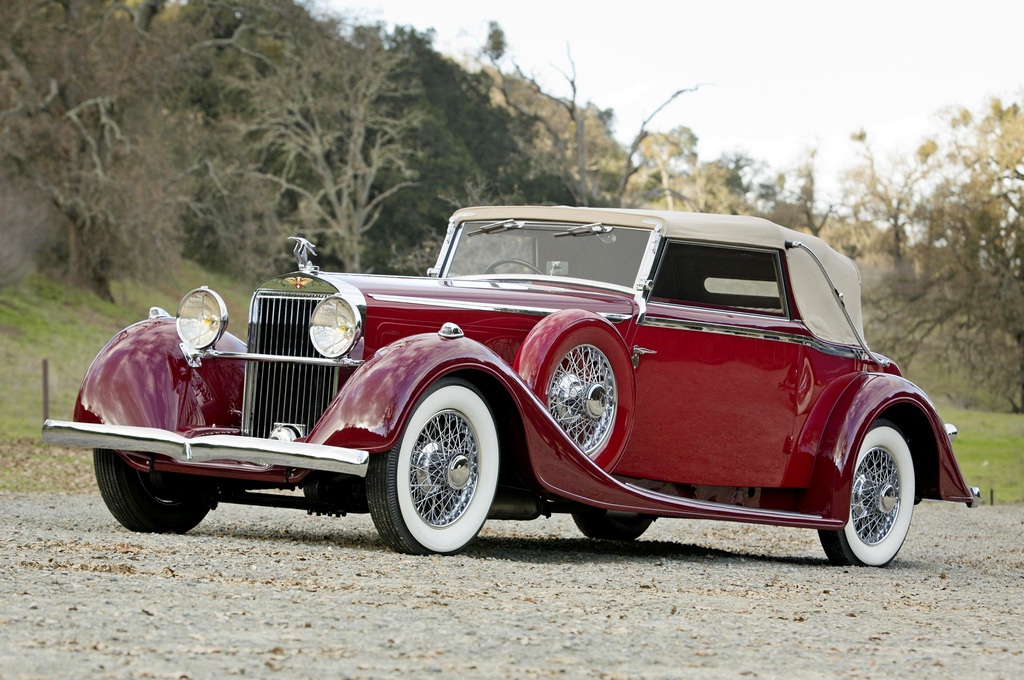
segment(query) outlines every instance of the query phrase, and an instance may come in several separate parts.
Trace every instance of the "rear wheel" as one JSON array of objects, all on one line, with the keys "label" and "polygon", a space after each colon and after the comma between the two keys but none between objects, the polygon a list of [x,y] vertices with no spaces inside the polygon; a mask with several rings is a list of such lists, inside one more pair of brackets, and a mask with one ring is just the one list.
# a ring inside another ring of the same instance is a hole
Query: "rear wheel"
[{"label": "rear wheel", "polygon": [[621,541],[632,541],[640,537],[654,521],[654,516],[623,512],[618,512],[594,508],[594,509],[583,510],[572,513],[573,520],[582,533],[588,538]]},{"label": "rear wheel", "polygon": [[489,406],[480,393],[470,384],[457,379],[443,379],[435,383],[415,407],[397,445],[388,453],[371,455],[367,476],[367,499],[372,519],[384,541],[396,551],[410,554],[453,553],[461,551],[474,539],[486,520],[497,486],[499,463],[499,448],[497,431]]},{"label": "rear wheel", "polygon": [[830,562],[838,566],[885,566],[894,559],[909,531],[915,496],[915,474],[913,460],[905,438],[892,422],[879,419],[866,436],[857,456],[851,495],[849,520],[841,531],[819,531],[820,540]]},{"label": "rear wheel", "polygon": [[202,499],[191,495],[185,489],[177,489],[169,485],[157,485],[148,473],[141,472],[131,467],[115,451],[97,448],[94,452],[94,468],[99,489],[104,502],[115,519],[127,529],[138,532],[161,533],[185,533],[200,523],[210,511],[210,504]]}]

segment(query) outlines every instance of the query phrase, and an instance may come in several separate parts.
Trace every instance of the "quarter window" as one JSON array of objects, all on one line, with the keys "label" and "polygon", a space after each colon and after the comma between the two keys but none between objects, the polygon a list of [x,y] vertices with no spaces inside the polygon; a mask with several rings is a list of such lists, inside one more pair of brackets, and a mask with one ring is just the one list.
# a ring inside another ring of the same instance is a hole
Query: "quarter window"
[{"label": "quarter window", "polygon": [[781,277],[781,268],[777,254],[767,250],[750,250],[732,247],[669,242],[659,268],[651,295],[651,300],[672,303],[784,316],[786,312]]}]

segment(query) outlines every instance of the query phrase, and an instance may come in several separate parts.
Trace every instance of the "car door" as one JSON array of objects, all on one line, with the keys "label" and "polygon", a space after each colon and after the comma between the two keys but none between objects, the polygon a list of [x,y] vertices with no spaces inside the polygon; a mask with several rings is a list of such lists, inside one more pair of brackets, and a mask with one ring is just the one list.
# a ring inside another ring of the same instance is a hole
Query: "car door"
[{"label": "car door", "polygon": [[636,328],[634,339],[636,363],[636,413],[630,442],[612,472],[618,475],[673,483],[714,486],[775,487],[781,484],[792,449],[796,416],[810,388],[801,377],[806,348],[799,340],[801,326],[790,318],[781,258],[777,251],[670,241],[663,252],[644,317]]}]

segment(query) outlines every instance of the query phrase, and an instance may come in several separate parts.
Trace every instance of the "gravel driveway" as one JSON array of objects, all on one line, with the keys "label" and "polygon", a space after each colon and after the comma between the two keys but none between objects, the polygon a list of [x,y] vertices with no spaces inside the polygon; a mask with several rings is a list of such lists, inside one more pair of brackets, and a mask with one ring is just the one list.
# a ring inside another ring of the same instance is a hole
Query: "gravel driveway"
[{"label": "gravel driveway", "polygon": [[583,540],[567,516],[528,522],[491,522],[466,554],[448,558],[400,556],[384,548],[367,516],[311,517],[299,511],[222,506],[185,536],[131,534],[113,522],[98,496],[2,492],[0,498],[4,526],[0,594],[0,675],[4,678],[313,678],[471,675],[477,677],[718,677],[892,676],[1018,678],[1024,676],[1024,506],[966,508],[932,503],[917,506],[909,540],[889,569],[829,568],[813,531],[661,519],[634,545]]}]

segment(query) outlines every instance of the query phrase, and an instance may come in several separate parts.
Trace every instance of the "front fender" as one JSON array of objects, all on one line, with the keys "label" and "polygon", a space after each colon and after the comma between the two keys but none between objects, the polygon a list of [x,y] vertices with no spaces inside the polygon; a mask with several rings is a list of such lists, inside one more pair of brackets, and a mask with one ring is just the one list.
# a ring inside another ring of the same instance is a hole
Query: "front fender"
[{"label": "front fender", "polygon": [[929,399],[921,389],[902,377],[883,373],[864,373],[851,381],[835,404],[822,434],[809,487],[798,503],[798,510],[844,521],[848,520],[856,455],[865,437],[876,419],[885,418],[898,426],[908,438],[917,477],[916,497],[971,503],[974,497],[964,481],[942,422]]},{"label": "front fender", "polygon": [[[180,342],[173,318],[158,318],[141,321],[121,331],[96,356],[85,375],[75,406],[73,418],[76,422],[160,428],[174,432],[191,427],[238,429],[240,422],[245,365],[239,360],[206,361],[199,369],[190,368],[179,346]],[[245,345],[232,335],[226,333],[216,345],[220,351],[243,352]]]},{"label": "front fender", "polygon": [[429,386],[444,375],[465,370],[482,372],[496,378],[510,393],[521,396],[525,388],[512,371],[510,366],[485,345],[468,338],[443,338],[433,332],[401,339],[380,350],[353,373],[307,438],[308,442],[379,452],[390,450],[396,444],[411,410]]}]

